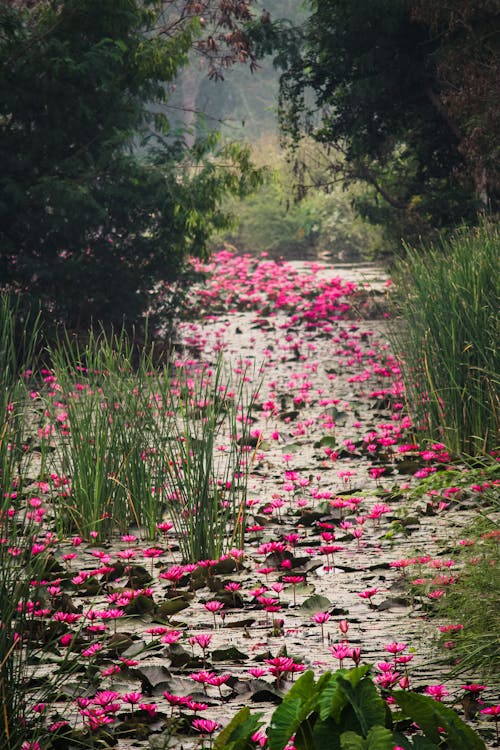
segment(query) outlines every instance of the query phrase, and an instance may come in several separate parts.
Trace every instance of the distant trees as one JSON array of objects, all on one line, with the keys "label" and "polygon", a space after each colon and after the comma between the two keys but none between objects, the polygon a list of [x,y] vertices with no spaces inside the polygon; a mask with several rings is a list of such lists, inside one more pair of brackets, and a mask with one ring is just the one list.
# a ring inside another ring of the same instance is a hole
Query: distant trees
[{"label": "distant trees", "polygon": [[449,0],[309,0],[310,17],[298,30],[270,24],[255,30],[257,47],[262,54],[272,49],[282,70],[280,101],[282,133],[294,143],[306,133],[331,150],[330,183],[364,181],[369,191],[357,200],[358,209],[373,221],[392,227],[393,236],[420,236],[467,221],[473,221],[479,208],[497,208],[499,195],[500,3],[496,0]]},{"label": "distant trees", "polygon": [[126,0],[56,0],[50,3],[17,0],[0,4],[0,287],[37,299],[52,316],[72,327],[84,327],[92,320],[115,324],[138,322],[147,305],[155,281],[176,277],[187,253],[204,254],[210,232],[228,222],[220,206],[225,193],[243,195],[260,180],[245,149],[234,145],[220,149],[213,135],[188,152],[181,138],[173,137],[165,110],[166,84],[172,81],[194,47],[206,59],[207,73],[214,78],[235,61],[254,63],[241,26],[249,18],[249,2],[166,2]]}]

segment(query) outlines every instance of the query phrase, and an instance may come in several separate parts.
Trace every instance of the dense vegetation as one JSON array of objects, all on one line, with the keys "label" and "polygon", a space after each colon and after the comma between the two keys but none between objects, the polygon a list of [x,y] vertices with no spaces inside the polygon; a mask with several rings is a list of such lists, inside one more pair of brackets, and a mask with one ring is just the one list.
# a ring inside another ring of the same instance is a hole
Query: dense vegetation
[{"label": "dense vegetation", "polygon": [[500,43],[498,2],[488,0],[472,4],[467,1],[444,5],[434,0],[369,0],[329,0],[306,3],[311,12],[307,21],[294,29],[282,21],[256,27],[255,32],[259,54],[275,53],[275,61],[282,71],[280,86],[280,112],[282,133],[296,144],[305,133],[331,149],[329,178],[324,185],[362,180],[369,187],[356,201],[358,209],[369,219],[390,228],[393,241],[430,236],[465,221],[473,222],[478,210],[497,210],[499,194],[498,69]]},{"label": "dense vegetation", "polygon": [[399,294],[398,311],[405,322],[402,332],[396,339],[396,348],[401,354],[408,404],[424,432],[431,437],[442,440],[456,453],[481,454],[498,447],[500,428],[500,360],[497,344],[500,333],[499,309],[500,305],[500,239],[497,227],[484,225],[474,230],[457,232],[451,241],[422,251],[407,248],[407,259],[400,264],[395,277]]},{"label": "dense vegetation", "polygon": [[[130,326],[146,311],[155,281],[175,278],[187,254],[203,255],[210,232],[228,222],[220,204],[225,193],[246,194],[258,181],[245,147],[233,144],[220,147],[213,135],[187,149],[183,137],[171,132],[166,107],[168,88],[194,48],[204,57],[206,74],[216,77],[222,63],[230,65],[243,48],[241,39],[208,46],[198,18],[188,6],[177,12],[173,3],[95,0],[61,0],[55,3],[3,3],[0,8],[0,267],[1,284],[41,302],[55,320],[83,330],[91,320]],[[248,10],[232,8],[222,18],[216,3],[208,16],[211,32],[227,39],[248,16]]]},{"label": "dense vegetation", "polygon": [[[0,745],[11,750],[54,750],[77,746],[105,747],[162,732],[166,744],[185,736],[202,747],[221,726],[196,714],[210,706],[191,700],[192,678],[215,709],[263,690],[280,704],[264,737],[259,717],[243,709],[215,741],[215,747],[284,749],[295,734],[296,747],[388,748],[484,748],[484,743],[441,701],[449,692],[443,684],[410,684],[408,643],[387,643],[388,661],[360,667],[361,649],[345,618],[337,622],[340,642],[327,647],[341,671],[306,674],[285,694],[282,683],[305,668],[310,655],[291,659],[286,651],[296,629],[283,627],[288,614],[302,616],[321,650],[327,621],[346,613],[305,579],[339,573],[344,548],[365,581],[366,554],[378,556],[436,514],[435,533],[424,535],[425,553],[384,563],[381,585],[386,589],[392,567],[403,574],[394,584],[426,618],[446,618],[441,639],[457,669],[470,668],[494,680],[498,658],[497,540],[498,478],[499,379],[498,341],[499,239],[497,225],[477,218],[497,210],[499,194],[498,0],[444,4],[433,0],[313,0],[270,3],[156,0],[13,0],[0,4],[0,525]],[[322,277],[315,263],[302,274],[284,262],[223,251],[207,264],[211,236],[231,226],[228,208],[243,219],[227,237],[244,251],[256,244],[274,254],[308,250],[370,256],[384,246],[378,230],[369,231],[359,215],[385,228],[392,252],[405,248],[406,257],[394,275],[398,332],[394,355],[356,320],[359,311],[378,312],[370,292],[350,282]],[[187,304],[182,343],[190,359],[159,357],[135,335],[149,315],[170,305],[186,260],[201,281]],[[287,165],[257,132],[252,101],[267,102],[262,83],[272,81],[269,68],[250,85],[240,84],[266,54],[280,67],[280,125],[293,157]],[[225,638],[224,610],[251,613],[235,625],[243,638],[283,639],[283,648],[242,674],[250,656],[233,648],[209,649],[212,634]],[[242,131],[273,164],[269,179],[249,202],[238,203],[263,182],[246,146],[222,142],[206,123],[221,117],[240,118]],[[224,331],[234,313],[251,313],[251,346],[237,348],[231,367],[226,366]],[[467,536],[427,555],[456,508],[478,515]],[[460,686],[466,719],[492,716],[498,738],[499,705],[480,708],[485,684]],[[372,603],[378,588],[349,592],[349,607],[358,596],[382,621],[385,606]],[[247,480],[252,472],[269,483],[261,498],[247,498]],[[228,69],[235,71],[238,97],[221,94]],[[197,115],[207,96],[215,101],[205,124]],[[49,318],[59,330],[48,345],[42,340]],[[350,479],[360,469],[367,473],[354,497]],[[264,368],[249,371],[264,339]],[[191,606],[189,621],[169,619]],[[169,663],[160,669],[147,662],[149,655]],[[232,675],[214,672],[222,663],[231,663]],[[266,372],[273,375],[265,397],[261,392]],[[292,472],[294,454],[307,464]],[[343,659],[353,659],[357,669],[343,669]],[[214,633],[200,633],[207,616]],[[335,396],[349,383],[345,402]],[[281,365],[288,381],[276,384]],[[402,709],[392,714],[386,697]]]}]

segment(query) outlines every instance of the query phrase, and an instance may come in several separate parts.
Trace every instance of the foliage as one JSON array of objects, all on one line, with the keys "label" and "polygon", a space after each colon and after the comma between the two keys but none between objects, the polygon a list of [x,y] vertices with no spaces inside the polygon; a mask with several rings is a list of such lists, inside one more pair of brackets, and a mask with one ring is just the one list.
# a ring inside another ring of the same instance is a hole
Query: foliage
[{"label": "foliage", "polygon": [[170,378],[163,375],[158,388],[164,408],[175,415],[168,432],[157,432],[152,444],[158,445],[163,441],[163,449],[167,462],[164,484],[167,515],[172,518],[184,561],[191,562],[207,559],[216,559],[233,548],[243,548],[246,517],[246,492],[248,471],[256,448],[250,435],[251,414],[256,394],[245,386],[247,375],[245,371],[235,380],[220,356],[213,368],[192,371],[186,367],[178,367]]},{"label": "foliage", "polygon": [[265,154],[269,172],[268,179],[255,193],[241,201],[229,200],[228,208],[237,218],[237,226],[214,237],[214,244],[221,238],[245,252],[267,252],[273,257],[316,257],[317,253],[326,252],[343,259],[352,259],[361,257],[372,257],[380,246],[382,239],[379,232],[356,214],[353,205],[360,191],[355,185],[346,190],[339,184],[326,186],[327,177],[325,167],[326,154],[317,144],[305,143],[301,144],[301,157],[309,166],[308,170],[310,186],[302,200],[294,198],[294,185],[295,177],[292,168],[272,140],[264,137],[253,148],[253,160],[259,164],[259,155]]},{"label": "foliage", "polygon": [[28,653],[20,647],[29,616],[23,607],[29,598],[30,581],[39,575],[44,566],[45,556],[30,554],[36,538],[36,524],[29,516],[29,509],[25,505],[20,513],[15,510],[15,497],[23,492],[25,465],[23,446],[27,441],[25,417],[26,388],[19,378],[20,374],[30,361],[39,331],[36,319],[31,321],[32,326],[31,333],[24,331],[23,348],[18,348],[18,321],[16,315],[16,303],[3,295],[0,301],[0,535],[0,688],[3,708],[0,719],[0,744],[8,750],[19,747],[23,731],[23,720],[26,706],[23,692],[20,688],[26,678]]},{"label": "foliage", "polygon": [[440,89],[440,102],[460,137],[459,151],[463,154],[468,167],[475,175],[476,186],[483,202],[487,203],[489,192],[495,191],[497,196],[500,184],[499,161],[498,157],[500,146],[498,82],[500,78],[500,36],[498,32],[499,6],[495,0],[484,0],[474,3],[463,0],[458,0],[452,4],[444,4],[436,0],[412,0],[411,5],[412,17],[429,28],[432,37],[439,40],[436,56],[436,74]]},{"label": "foliage", "polygon": [[154,537],[157,522],[161,520],[162,506],[152,495],[152,487],[157,486],[165,469],[162,455],[151,454],[149,428],[152,418],[149,399],[150,387],[147,373],[153,370],[152,351],[146,346],[138,352],[122,330],[117,335],[90,334],[84,347],[67,337],[52,347],[50,354],[58,395],[57,401],[47,393],[46,410],[55,424],[60,424],[60,434],[50,437],[54,449],[52,470],[67,479],[54,510],[60,534],[78,533],[87,536],[90,531],[97,530],[102,538],[108,538],[116,528],[126,534],[131,522],[143,529],[146,537]]},{"label": "foliage", "polygon": [[61,535],[77,532],[85,536],[97,529],[101,538],[109,538],[117,528],[123,534],[136,525],[146,538],[154,539],[164,514],[173,521],[184,561],[214,559],[235,546],[242,547],[245,518],[246,483],[249,459],[249,418],[255,396],[245,391],[243,374],[236,382],[219,358],[213,369],[201,366],[194,370],[186,365],[169,363],[162,367],[155,364],[154,347],[137,349],[123,331],[111,335],[90,333],[86,345],[79,347],[68,337],[50,350],[58,399],[47,394],[46,409],[53,423],[60,425],[60,434],[51,437],[54,449],[54,470],[67,480],[53,508]]},{"label": "foliage", "polygon": [[[165,112],[166,84],[173,80],[200,32],[200,24],[192,13],[166,18],[161,2],[62,0],[56,3],[2,4],[0,11],[0,193],[0,275],[4,286],[40,301],[53,319],[84,330],[93,319],[130,327],[148,307],[151,290],[159,279],[175,278],[187,253],[203,255],[210,232],[228,222],[219,205],[227,192],[244,196],[260,179],[249,162],[247,149],[234,145],[220,148],[212,135],[189,152],[180,140],[169,134],[169,122]],[[198,42],[206,56],[212,59],[218,50],[208,51],[201,36]]]},{"label": "foliage", "polygon": [[491,520],[480,519],[470,531],[468,536],[475,544],[457,549],[454,555],[461,567],[459,576],[450,595],[439,600],[431,611],[433,616],[447,622],[463,624],[463,628],[452,633],[443,633],[442,640],[451,649],[450,654],[453,660],[454,672],[462,674],[470,674],[472,669],[482,679],[488,679],[493,686],[498,686],[498,678],[500,667],[500,620],[499,571],[497,561],[497,551],[499,531],[498,524]]},{"label": "foliage", "polygon": [[497,447],[500,422],[499,357],[496,345],[499,335],[499,319],[500,237],[496,226],[484,224],[476,230],[460,230],[449,243],[433,246],[423,253],[407,247],[407,259],[400,264],[396,276],[398,289],[397,310],[403,319],[402,333],[394,336],[398,351],[404,353],[401,363],[409,407],[419,426],[428,435],[443,441],[454,451],[472,455]]},{"label": "foliage", "polygon": [[[262,55],[274,49],[276,62],[282,68],[280,102],[281,130],[295,144],[306,133],[344,158],[331,160],[331,177],[349,182],[363,180],[371,189],[358,203],[359,210],[372,221],[392,226],[393,239],[413,238],[473,220],[478,205],[486,199],[477,178],[477,162],[468,161],[463,152],[464,139],[459,127],[472,128],[476,111],[472,103],[467,121],[456,125],[448,100],[442,98],[438,60],[448,42],[412,11],[417,2],[380,0],[375,2],[336,0],[322,2],[310,1],[311,15],[300,32],[278,24],[256,30],[257,49]],[[487,46],[464,23],[461,28],[469,49],[480,50],[484,68],[495,59],[498,40],[492,35]],[[499,12],[486,3],[476,10],[482,25],[492,27],[491,21]],[[486,198],[494,204],[498,197],[493,183]],[[496,149],[488,160],[499,162]]]},{"label": "foliage", "polygon": [[[370,666],[361,666],[350,670],[341,669],[334,673],[326,672],[315,682],[312,670],[304,673],[290,689],[272,715],[268,731],[268,745],[271,750],[284,750],[291,737],[297,750],[329,750],[334,747],[343,750],[393,750],[395,743],[409,750],[416,748],[436,750],[444,739],[451,750],[484,750],[484,743],[458,716],[456,712],[430,697],[397,690],[392,696],[403,712],[393,715],[368,674]],[[246,750],[257,745],[250,740],[255,729],[248,708],[242,708],[214,742],[214,750]],[[409,719],[418,723],[420,730],[409,737],[404,735],[398,726],[407,723]]]}]

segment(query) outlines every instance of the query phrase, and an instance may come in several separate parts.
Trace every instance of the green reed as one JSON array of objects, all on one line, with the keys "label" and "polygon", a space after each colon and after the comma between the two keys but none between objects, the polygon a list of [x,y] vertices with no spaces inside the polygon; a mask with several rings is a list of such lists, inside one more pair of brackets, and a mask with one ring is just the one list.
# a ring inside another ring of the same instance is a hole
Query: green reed
[{"label": "green reed", "polygon": [[36,524],[29,516],[24,497],[24,484],[30,458],[28,450],[29,435],[27,406],[26,369],[32,360],[38,344],[39,331],[38,316],[21,316],[18,300],[4,295],[0,298],[0,693],[2,709],[0,713],[0,746],[8,750],[19,750],[25,735],[26,697],[25,693],[29,660],[31,651],[25,637],[28,617],[24,607],[30,596],[31,580],[38,578],[44,564],[42,556],[32,555],[32,545],[36,537]]},{"label": "green reed", "polygon": [[[124,533],[133,523],[150,535],[154,533],[151,493],[156,470],[146,458],[149,454],[152,417],[149,396],[150,381],[153,370],[153,348],[134,346],[124,332],[108,335],[103,332],[98,335],[91,332],[83,346],[65,336],[50,352],[57,385],[56,398],[48,401],[53,423],[62,425],[54,441],[55,471],[68,477],[71,490],[54,505],[55,513],[61,533],[77,531],[85,535],[95,529],[104,539],[116,530]],[[158,521],[162,513],[157,510]]]},{"label": "green reed", "polygon": [[165,478],[164,489],[168,516],[174,524],[183,559],[189,561],[218,558],[232,548],[242,548],[245,519],[247,479],[249,467],[255,450],[250,439],[250,417],[256,394],[244,373],[236,380],[224,364],[221,355],[210,371],[200,367],[194,374],[182,367],[173,376],[163,379],[162,396],[169,412],[175,415],[169,435],[164,436],[163,450],[167,458],[168,471]]},{"label": "green reed", "polygon": [[249,417],[254,398],[242,375],[236,383],[220,356],[212,369],[200,365],[195,373],[186,367],[156,366],[153,348],[135,348],[123,333],[107,337],[104,333],[98,336],[91,335],[81,347],[67,337],[50,352],[56,381],[54,395],[47,402],[53,424],[59,425],[54,441],[54,471],[67,477],[69,484],[54,502],[54,511],[60,534],[78,532],[85,536],[95,530],[105,539],[117,531],[124,533],[132,527],[151,539],[155,537],[158,523],[167,516],[172,518],[184,559],[190,560],[214,557],[235,546],[242,546],[245,510],[247,467],[251,452],[248,445]]},{"label": "green reed", "polygon": [[405,260],[400,263],[395,276],[398,288],[397,311],[403,322],[399,333],[394,335],[395,349],[399,352],[409,409],[420,429],[431,438],[442,440],[453,451],[470,455],[481,454],[498,446],[500,421],[500,357],[498,344],[500,331],[500,236],[498,227],[484,222],[478,229],[459,231],[450,242],[419,250],[408,248]]}]

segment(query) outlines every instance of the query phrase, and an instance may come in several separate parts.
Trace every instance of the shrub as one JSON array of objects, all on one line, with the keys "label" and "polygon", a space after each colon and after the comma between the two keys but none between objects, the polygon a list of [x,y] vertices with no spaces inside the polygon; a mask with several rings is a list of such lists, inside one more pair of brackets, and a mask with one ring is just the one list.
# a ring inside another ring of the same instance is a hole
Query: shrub
[{"label": "shrub", "polygon": [[[329,750],[336,747],[345,750],[394,750],[395,744],[407,750],[415,749],[436,750],[445,743],[450,750],[484,750],[485,745],[476,733],[464,723],[452,709],[428,696],[402,690],[392,691],[391,695],[399,711],[393,714],[369,675],[370,666],[365,665],[349,670],[341,669],[334,673],[326,671],[315,683],[313,671],[305,672],[290,689],[272,715],[267,734],[269,750],[283,750],[294,736],[294,746],[301,750]],[[249,750],[258,745],[250,739],[261,722],[245,706],[232,720],[216,739],[213,750]],[[418,723],[419,730],[410,729],[409,736],[404,735],[412,721]]]}]

